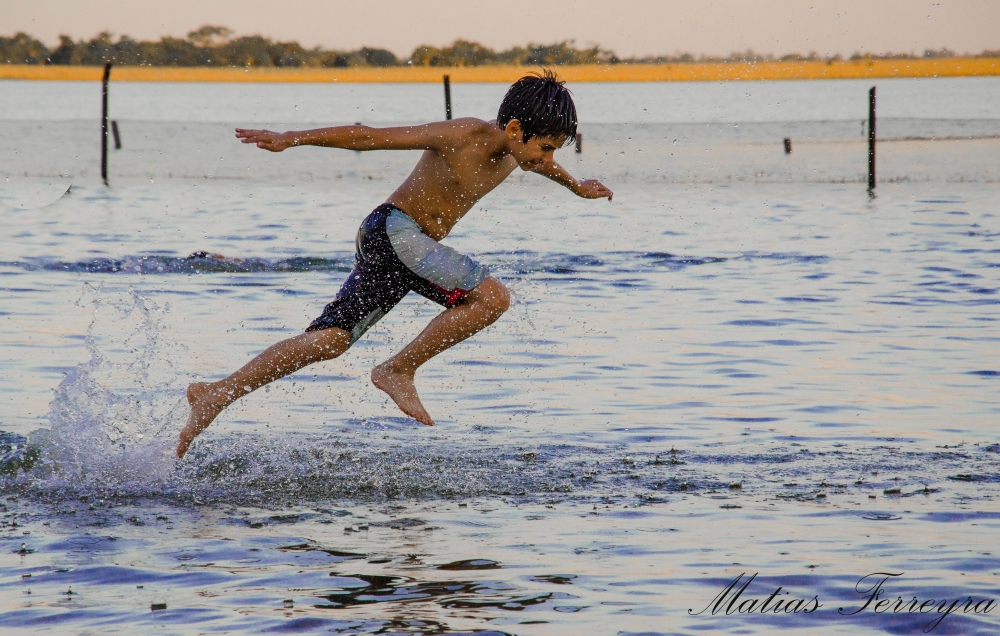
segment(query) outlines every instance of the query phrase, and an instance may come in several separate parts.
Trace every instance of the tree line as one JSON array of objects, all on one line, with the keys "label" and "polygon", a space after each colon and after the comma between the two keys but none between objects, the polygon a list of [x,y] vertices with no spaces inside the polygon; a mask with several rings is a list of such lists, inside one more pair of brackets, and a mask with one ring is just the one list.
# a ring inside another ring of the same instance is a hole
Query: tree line
[{"label": "tree line", "polygon": [[[419,46],[404,60],[387,49],[366,47],[351,51],[304,47],[296,42],[275,41],[258,35],[236,37],[230,29],[219,26],[205,26],[189,33],[186,38],[164,37],[157,41],[140,41],[123,34],[115,42],[111,33],[103,32],[91,39],[74,41],[70,36],[62,35],[58,46],[52,50],[31,35],[20,32],[10,37],[0,37],[0,62],[9,64],[100,65],[110,62],[121,65],[200,67],[387,67],[407,65],[444,67],[498,65],[548,66],[590,64],[661,64],[665,63],[841,60],[839,55],[821,57],[817,54],[775,56],[757,54],[750,50],[722,57],[698,56],[682,53],[672,56],[655,56],[622,59],[613,52],[597,46],[578,48],[571,40],[548,45],[531,45],[498,51],[475,42],[459,40],[446,47]],[[953,57],[957,54],[947,49],[925,51],[921,54],[852,55],[849,59],[903,59]],[[1000,57],[999,51],[983,51],[979,56]]]},{"label": "tree line", "polygon": [[618,59],[614,54],[599,47],[577,48],[570,40],[550,45],[532,45],[497,51],[474,42],[458,40],[448,47],[418,46],[408,58],[401,59],[387,49],[366,47],[351,51],[304,47],[297,42],[276,41],[257,35],[235,37],[226,27],[205,26],[188,34],[186,38],[164,37],[157,41],[140,41],[123,34],[116,42],[110,33],[104,31],[91,39],[75,41],[67,35],[60,36],[60,44],[51,50],[39,40],[25,33],[18,33],[11,37],[0,37],[0,61],[10,64],[101,65],[110,62],[121,65],[200,67],[207,66],[236,67],[388,67],[406,65],[435,66],[474,66],[495,64],[545,65],[618,63]]}]

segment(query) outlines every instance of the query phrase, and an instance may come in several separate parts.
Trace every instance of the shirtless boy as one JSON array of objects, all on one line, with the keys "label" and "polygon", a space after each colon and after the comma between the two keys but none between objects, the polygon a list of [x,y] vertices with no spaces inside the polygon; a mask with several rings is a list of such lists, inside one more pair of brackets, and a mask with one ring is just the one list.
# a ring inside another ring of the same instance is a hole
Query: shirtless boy
[{"label": "shirtless boy", "polygon": [[612,198],[612,192],[597,180],[577,180],[553,159],[553,152],[576,137],[577,115],[570,93],[548,70],[541,76],[527,76],[510,86],[495,121],[466,118],[408,127],[376,128],[357,125],[280,133],[264,130],[236,129],[236,136],[244,142],[276,153],[301,144],[356,150],[424,150],[419,162],[401,186],[363,221],[356,238],[356,265],[336,296],[304,333],[273,345],[227,378],[214,383],[194,382],[186,389],[191,412],[176,452],[182,458],[195,438],[230,404],[245,395],[306,366],[342,355],[361,335],[412,290],[446,308],[413,341],[370,373],[373,384],[389,396],[405,414],[428,426],[435,423],[420,401],[414,382],[416,370],[433,357],[492,324],[507,310],[510,300],[506,288],[483,266],[439,242],[481,198],[498,186],[518,167],[547,177],[585,198]]}]

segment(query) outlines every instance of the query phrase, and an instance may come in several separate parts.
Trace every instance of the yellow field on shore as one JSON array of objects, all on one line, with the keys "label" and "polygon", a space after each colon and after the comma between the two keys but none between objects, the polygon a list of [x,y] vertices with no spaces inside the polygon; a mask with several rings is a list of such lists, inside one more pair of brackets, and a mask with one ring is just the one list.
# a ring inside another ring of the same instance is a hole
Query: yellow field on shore
[{"label": "yellow field on shore", "polygon": [[[696,63],[649,65],[587,65],[554,67],[560,77],[571,82],[630,82],[826,79],[855,79],[864,78],[994,76],[1000,75],[1000,58],[946,58],[942,59],[776,62],[738,63]],[[536,67],[518,66],[440,67],[338,68],[276,68],[153,67],[119,66],[112,70],[113,81],[156,82],[267,82],[419,83],[440,82],[443,74],[448,74],[453,82],[488,82],[511,83]],[[102,67],[19,65],[0,64],[0,79],[99,81],[103,71]]]}]

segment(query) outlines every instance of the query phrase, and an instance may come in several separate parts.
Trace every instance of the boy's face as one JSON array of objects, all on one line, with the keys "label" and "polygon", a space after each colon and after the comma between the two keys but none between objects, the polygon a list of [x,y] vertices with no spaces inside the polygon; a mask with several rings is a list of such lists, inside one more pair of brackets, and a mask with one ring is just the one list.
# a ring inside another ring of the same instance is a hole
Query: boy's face
[{"label": "boy's face", "polygon": [[516,120],[511,120],[505,130],[507,136],[511,153],[521,169],[527,171],[535,170],[545,164],[551,164],[554,160],[554,152],[565,144],[566,136],[554,137],[535,136],[524,142],[523,133],[520,123]]}]

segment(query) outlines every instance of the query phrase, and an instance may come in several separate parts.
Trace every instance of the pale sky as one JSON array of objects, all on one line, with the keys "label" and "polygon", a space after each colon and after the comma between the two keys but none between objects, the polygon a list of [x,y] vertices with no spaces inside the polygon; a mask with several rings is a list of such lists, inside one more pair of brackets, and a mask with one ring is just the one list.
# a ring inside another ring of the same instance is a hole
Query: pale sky
[{"label": "pale sky", "polygon": [[140,39],[157,39],[165,34],[180,37],[205,24],[228,26],[240,35],[260,34],[274,39],[296,40],[304,45],[349,50],[365,46],[385,48],[407,57],[418,44],[445,45],[461,37],[496,48],[574,39],[578,45],[598,44],[623,56],[683,53],[722,55],[751,48],[760,53],[800,53],[911,52],[947,47],[961,53],[1000,48],[1000,0],[701,0],[463,0],[158,0],[0,0],[0,36],[25,31],[52,46],[61,34],[88,39],[103,30]]}]

